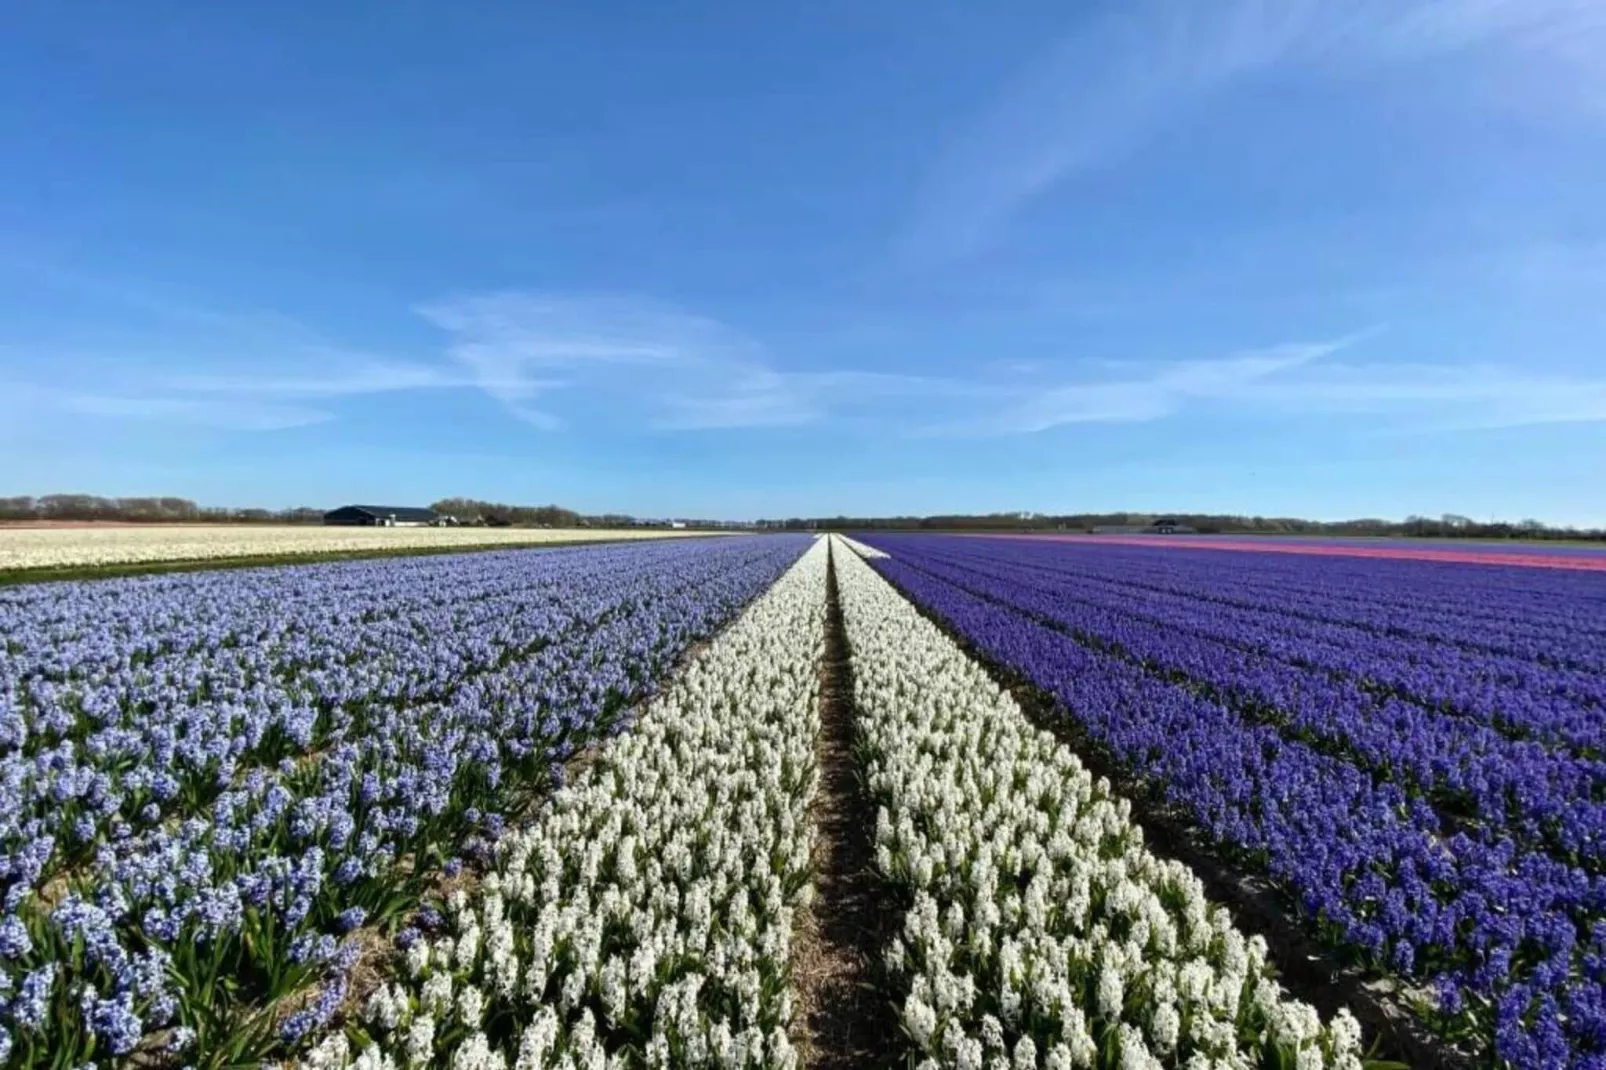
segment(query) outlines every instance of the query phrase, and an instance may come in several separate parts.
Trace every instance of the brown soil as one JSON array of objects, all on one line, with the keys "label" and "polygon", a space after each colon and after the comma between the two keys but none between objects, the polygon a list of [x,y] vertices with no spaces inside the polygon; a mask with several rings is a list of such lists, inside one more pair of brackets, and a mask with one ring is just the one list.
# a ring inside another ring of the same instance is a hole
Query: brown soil
[{"label": "brown soil", "polygon": [[348,939],[355,941],[360,950],[358,959],[348,975],[348,988],[346,997],[336,1015],[336,1021],[345,1021],[356,1017],[374,991],[391,976],[391,962],[396,956],[394,942],[370,925],[355,932]]},{"label": "brown soil", "polygon": [[884,899],[880,880],[874,870],[874,810],[859,778],[854,753],[857,714],[852,701],[851,672],[833,562],[828,573],[826,653],[820,669],[821,732],[817,744],[820,780],[810,812],[817,833],[812,858],[817,895],[812,907],[799,913],[795,935],[793,979],[798,1001],[793,1032],[808,1070],[861,1070],[892,1065],[898,1052],[899,1033],[893,1006],[877,983],[880,953],[895,932],[896,916]]}]

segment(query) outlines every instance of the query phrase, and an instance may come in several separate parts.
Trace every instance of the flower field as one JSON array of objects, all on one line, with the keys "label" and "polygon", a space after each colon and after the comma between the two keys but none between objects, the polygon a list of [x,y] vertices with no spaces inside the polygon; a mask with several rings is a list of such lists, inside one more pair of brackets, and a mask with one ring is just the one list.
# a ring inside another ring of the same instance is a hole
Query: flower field
[{"label": "flower field", "polygon": [[1438,1035],[1520,1067],[1606,1064],[1606,729],[1606,585],[1588,573],[1477,565],[1167,550],[1063,541],[909,536],[868,539],[883,553],[873,567],[989,657],[1038,685],[1134,783],[1183,813],[1225,860],[1281,888],[1292,913],[1338,957],[1399,985],[1400,994]]},{"label": "flower field", "polygon": [[[793,906],[808,893],[811,836],[805,813],[815,785],[816,668],[824,648],[827,548],[821,542],[643,714],[640,726],[553,798],[529,828],[506,837],[499,859],[476,893],[451,898],[445,934],[433,941],[409,935],[405,975],[369,1000],[355,1066],[614,1066],[628,1059],[649,1066],[793,1067],[789,965]],[[355,1046],[337,1034],[313,1058],[339,1065]]]},{"label": "flower field", "polygon": [[366,935],[389,930],[538,802],[568,757],[625,726],[622,718],[689,645],[724,624],[799,557],[807,538],[721,540],[413,559],[23,587],[0,593],[0,713],[5,751],[0,761],[0,870],[5,1049],[13,1066],[63,1066],[161,1048],[201,1065],[238,1065],[294,1049],[339,1011]]},{"label": "flower field", "polygon": [[1173,536],[1157,543],[1151,535],[1072,535],[1044,534],[1020,536],[1024,538],[1095,545],[1142,547],[1146,549],[1172,548],[1360,558],[1378,560],[1408,560],[1450,563],[1476,563],[1518,567],[1587,571],[1606,571],[1606,551],[1597,544],[1487,541],[1464,539],[1443,540],[1352,537],[1288,536]]},{"label": "flower field", "polygon": [[881,806],[876,835],[878,868],[910,905],[888,955],[906,1030],[930,1066],[1088,1066],[1157,1067],[1172,1065],[1360,1067],[1359,1026],[1345,1013],[1325,1028],[1312,1008],[1287,998],[1266,969],[1266,943],[1237,931],[1225,909],[1208,904],[1196,876],[1148,852],[1126,801],[1116,798],[1052,737],[1031,728],[1013,700],[865,564],[844,554],[838,571],[870,790]]},{"label": "flower field", "polygon": [[[1398,1051],[1309,979],[1280,973],[1295,928],[1332,971],[1362,978],[1456,1066],[1606,1066],[1606,584],[1588,571],[978,537],[776,535],[406,557],[15,586],[0,591],[0,1066],[506,1070],[858,1066],[817,1023],[822,953],[885,1015],[887,1052],[909,1069],[1363,1068]],[[820,869],[836,839],[853,836],[882,928],[860,933],[829,924],[844,892]],[[1218,892],[1222,872],[1270,887],[1277,923]],[[1171,856],[1176,821],[1205,855]]]},{"label": "flower field", "polygon": [[523,546],[686,536],[688,532],[653,529],[630,531],[559,529],[277,526],[152,524],[141,526],[28,527],[0,525],[0,574],[28,570],[108,567],[167,562],[221,561],[233,558],[258,558],[500,546]]}]

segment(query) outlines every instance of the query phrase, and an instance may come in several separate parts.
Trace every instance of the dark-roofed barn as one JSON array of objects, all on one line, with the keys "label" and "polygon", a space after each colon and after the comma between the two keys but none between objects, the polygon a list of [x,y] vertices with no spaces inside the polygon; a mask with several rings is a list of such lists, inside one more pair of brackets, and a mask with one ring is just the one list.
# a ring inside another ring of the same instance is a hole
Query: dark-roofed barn
[{"label": "dark-roofed barn", "polygon": [[323,520],[326,525],[365,526],[428,526],[438,523],[438,514],[430,508],[357,505],[349,505],[325,513]]}]

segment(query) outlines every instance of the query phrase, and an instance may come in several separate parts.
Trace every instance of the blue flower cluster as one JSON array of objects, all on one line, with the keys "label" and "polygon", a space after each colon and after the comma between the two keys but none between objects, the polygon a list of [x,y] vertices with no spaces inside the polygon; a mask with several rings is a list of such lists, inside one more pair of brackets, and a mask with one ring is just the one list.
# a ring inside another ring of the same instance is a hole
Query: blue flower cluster
[{"label": "blue flower cluster", "polygon": [[414,909],[438,875],[486,854],[506,824],[546,791],[575,750],[618,730],[689,645],[722,626],[802,555],[808,538],[703,540],[401,559],[16,588],[0,594],[0,1055],[8,1065],[75,1065],[87,1057],[121,1056],[159,1042],[248,1060],[293,1050],[340,1008],[357,945],[344,936],[364,926],[388,927]]},{"label": "blue flower cluster", "polygon": [[1011,602],[1042,620],[1224,702],[1242,714],[1284,727],[1285,732],[1391,779],[1398,779],[1442,810],[1449,825],[1552,848],[1597,872],[1606,870],[1606,802],[1597,798],[1606,782],[1606,761],[1510,735],[1466,712],[1406,698],[1366,683],[1367,658],[1357,659],[1349,673],[1317,667],[1304,658],[1309,628],[1302,619],[1287,626],[1277,614],[1227,608],[1210,599],[1172,589],[1160,594],[1081,569],[1067,573],[1054,560],[1042,561],[1030,549],[1013,560],[948,553],[923,559],[922,568],[979,594],[990,593],[971,582],[978,579],[1018,584],[1022,593]]},{"label": "blue flower cluster", "polygon": [[[1424,563],[1370,560],[1363,564],[1331,558],[1312,563],[1312,573],[1337,572],[1327,583],[1298,582],[1284,567],[1257,581],[1226,580],[1208,558],[1184,576],[1175,567],[1160,569],[1150,553],[1129,550],[1096,562],[1061,561],[1055,570],[1093,586],[1115,584],[1114,593],[1151,602],[1199,604],[1218,633],[1272,622],[1279,627],[1256,636],[1266,653],[1361,680],[1416,702],[1447,709],[1497,726],[1509,734],[1588,751],[1606,752],[1606,724],[1597,713],[1606,703],[1606,634],[1588,594],[1600,582],[1590,573],[1485,566],[1437,568],[1465,578],[1460,589],[1447,589],[1442,579],[1423,577]],[[1195,573],[1219,573],[1202,584]],[[1547,599],[1543,609],[1532,601],[1535,594]],[[1427,580],[1419,595],[1413,583]]]},{"label": "blue flower cluster", "polygon": [[[1224,851],[1279,881],[1319,933],[1377,969],[1430,985],[1438,1002],[1423,1013],[1449,1033],[1470,1030],[1513,1067],[1606,1066],[1606,766],[1581,733],[1606,720],[1606,709],[1592,701],[1606,681],[1570,633],[1606,632],[1606,587],[1596,577],[1478,566],[1275,559],[1244,553],[1166,551],[1010,540],[889,537],[869,540],[893,555],[873,565],[985,651],[1056,695],[1099,743],[1191,817]],[[1474,631],[1447,625],[1463,610],[1488,626]],[[1494,623],[1500,606],[1509,605],[1510,629]]]}]

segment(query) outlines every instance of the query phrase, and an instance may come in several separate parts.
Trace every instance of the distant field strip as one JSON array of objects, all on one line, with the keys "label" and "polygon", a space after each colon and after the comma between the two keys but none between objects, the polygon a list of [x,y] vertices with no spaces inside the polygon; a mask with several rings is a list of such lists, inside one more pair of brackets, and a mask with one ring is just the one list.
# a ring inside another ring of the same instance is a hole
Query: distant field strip
[{"label": "distant field strip", "polygon": [[837,535],[836,538],[851,549],[862,558],[870,559],[888,556],[884,552],[844,535]]},{"label": "distant field strip", "polygon": [[1296,537],[1233,538],[1229,537],[1145,535],[1075,535],[1029,534],[1009,537],[1092,545],[1229,551],[1478,564],[1564,570],[1606,571],[1606,548],[1570,545],[1505,544],[1469,541],[1466,547],[1449,547],[1442,543],[1423,545],[1397,540],[1332,540]]},{"label": "distant field strip", "polygon": [[475,528],[377,528],[312,526],[152,525],[142,527],[70,528],[0,528],[0,572],[103,567],[163,562],[222,561],[226,559],[506,546],[681,537],[700,533],[657,529],[633,530]]}]

